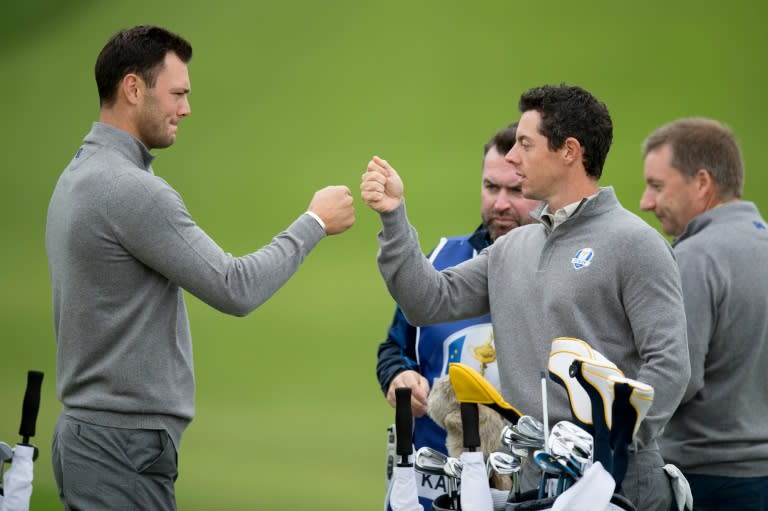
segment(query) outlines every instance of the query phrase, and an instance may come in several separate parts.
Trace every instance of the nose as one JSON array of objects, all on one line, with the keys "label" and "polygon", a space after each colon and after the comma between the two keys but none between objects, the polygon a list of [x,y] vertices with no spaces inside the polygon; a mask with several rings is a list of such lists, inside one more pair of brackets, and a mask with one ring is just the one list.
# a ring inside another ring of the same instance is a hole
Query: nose
[{"label": "nose", "polygon": [[655,193],[648,188],[646,188],[643,193],[640,200],[640,209],[643,211],[652,211],[655,207]]},{"label": "nose", "polygon": [[504,211],[510,209],[512,201],[511,200],[511,195],[505,189],[501,189],[498,193],[494,201],[493,206],[496,211]]},{"label": "nose", "polygon": [[519,162],[518,154],[517,149],[517,143],[515,143],[515,145],[507,152],[505,156],[505,160],[510,163],[517,165]]},{"label": "nose", "polygon": [[178,112],[179,117],[185,117],[191,114],[191,106],[188,97],[185,96],[184,99],[181,104],[180,107],[179,114]]}]

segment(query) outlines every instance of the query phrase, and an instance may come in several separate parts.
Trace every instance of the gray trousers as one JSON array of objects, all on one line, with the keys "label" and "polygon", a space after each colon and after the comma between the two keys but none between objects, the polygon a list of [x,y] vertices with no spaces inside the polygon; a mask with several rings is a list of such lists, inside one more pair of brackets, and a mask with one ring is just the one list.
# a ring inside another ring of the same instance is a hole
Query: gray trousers
[{"label": "gray trousers", "polygon": [[62,414],[57,421],[53,438],[52,456],[53,470],[61,499],[67,511],[114,510],[126,511],[143,510],[176,511],[174,483],[178,475],[176,448],[165,430],[145,430],[114,428],[86,423]]},{"label": "gray trousers", "polygon": [[634,503],[638,511],[668,511],[673,508],[674,496],[669,478],[663,468],[665,463],[658,450],[647,449],[631,455],[626,475],[622,483],[621,493]]}]

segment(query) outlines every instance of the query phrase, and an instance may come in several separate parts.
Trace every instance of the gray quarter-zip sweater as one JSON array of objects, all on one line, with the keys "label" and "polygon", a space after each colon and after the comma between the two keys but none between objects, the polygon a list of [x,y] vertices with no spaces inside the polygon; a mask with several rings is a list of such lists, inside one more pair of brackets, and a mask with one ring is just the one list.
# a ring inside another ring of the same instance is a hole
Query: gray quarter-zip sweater
[{"label": "gray quarter-zip sweater", "polygon": [[168,183],[154,175],[151,165],[153,157],[143,144],[125,132],[107,124],[95,123],[73,159],[60,176],[49,205],[45,237],[52,288],[53,313],[57,344],[57,394],[68,414],[85,421],[108,426],[132,428],[166,429],[178,448],[182,432],[194,415],[194,381],[191,337],[182,288],[224,313],[246,315],[277,291],[297,269],[306,255],[326,235],[316,220],[304,214],[262,249],[239,258],[225,252],[195,224],[178,193]]},{"label": "gray quarter-zip sweater", "polygon": [[[416,232],[408,223],[404,206],[383,215],[378,264],[390,291],[412,325],[422,325],[491,313],[503,396],[525,414],[542,417],[540,371],[546,371],[551,341],[560,336],[582,338],[621,368],[627,376],[649,384],[655,388],[655,401],[639,430],[636,448],[656,448],[655,440],[680,401],[690,374],[679,272],[669,243],[641,219],[622,208],[611,188],[602,188],[595,197],[584,202],[576,211],[553,231],[542,223],[519,227],[502,237],[475,258],[441,272],[434,270],[420,250]],[[548,384],[549,421],[572,420],[565,390],[558,385]],[[543,205],[533,216],[540,216]]]},{"label": "gray quarter-zip sweater", "polygon": [[768,226],[753,203],[742,201],[725,203],[694,218],[673,244],[680,268],[687,319],[692,376],[682,403],[671,419],[660,441],[664,457],[690,473],[734,477],[768,476]]}]

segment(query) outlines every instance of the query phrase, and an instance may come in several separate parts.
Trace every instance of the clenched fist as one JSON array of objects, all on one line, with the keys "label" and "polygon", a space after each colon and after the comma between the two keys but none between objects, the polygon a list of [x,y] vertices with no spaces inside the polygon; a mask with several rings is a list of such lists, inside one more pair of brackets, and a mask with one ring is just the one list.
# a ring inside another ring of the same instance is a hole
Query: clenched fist
[{"label": "clenched fist", "polygon": [[365,203],[375,211],[383,213],[392,211],[398,207],[402,201],[403,195],[403,184],[401,179],[395,170],[389,165],[387,161],[382,159],[375,155],[367,167],[367,171],[363,174],[360,188],[361,196]]},{"label": "clenched fist", "polygon": [[387,399],[392,407],[396,407],[396,396],[395,389],[402,387],[409,387],[412,391],[412,396],[411,400],[412,414],[415,417],[421,417],[427,413],[428,409],[428,402],[429,384],[426,378],[416,371],[409,370],[398,373],[390,383],[387,394]]},{"label": "clenched fist", "polygon": [[331,235],[343,232],[353,225],[355,221],[355,213],[353,205],[353,198],[348,187],[344,186],[328,186],[316,192],[313,197],[309,206],[308,210],[316,214],[322,219],[325,224],[327,234]]}]

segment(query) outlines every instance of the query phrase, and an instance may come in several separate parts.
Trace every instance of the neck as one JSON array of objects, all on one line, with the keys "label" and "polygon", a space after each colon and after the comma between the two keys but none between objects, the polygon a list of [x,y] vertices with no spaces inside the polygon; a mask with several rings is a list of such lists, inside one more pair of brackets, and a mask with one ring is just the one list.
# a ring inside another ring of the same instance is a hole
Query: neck
[{"label": "neck", "polygon": [[136,129],[129,116],[125,112],[121,112],[119,108],[117,107],[110,108],[102,107],[99,116],[99,122],[118,128],[130,134],[135,138],[140,140]]},{"label": "neck", "polygon": [[703,212],[717,207],[727,203],[739,200],[738,196],[725,199],[720,197],[716,190],[712,190],[710,194],[704,199],[703,206]]},{"label": "neck", "polygon": [[581,186],[571,187],[568,188],[561,193],[550,198],[546,199],[549,209],[549,210],[553,212],[569,204],[580,201],[585,198],[594,195],[600,190],[597,182],[590,179],[589,181],[581,184]]}]

